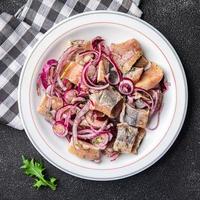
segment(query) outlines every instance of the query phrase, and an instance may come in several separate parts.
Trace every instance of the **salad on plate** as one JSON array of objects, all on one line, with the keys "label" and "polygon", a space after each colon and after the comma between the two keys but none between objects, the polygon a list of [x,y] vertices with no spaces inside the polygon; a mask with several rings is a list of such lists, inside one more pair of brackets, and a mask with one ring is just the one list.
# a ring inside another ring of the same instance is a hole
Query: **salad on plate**
[{"label": "salad on plate", "polygon": [[[58,60],[54,59],[48,60],[43,66],[37,81],[37,92],[41,99],[37,111],[51,124],[53,133],[60,137],[66,138],[69,143],[68,151],[81,158],[97,162],[100,162],[102,155],[109,157],[112,161],[118,158],[121,153],[137,154],[140,145],[146,133],[146,129],[156,129],[159,124],[159,117],[162,106],[163,95],[167,88],[167,83],[165,79],[163,70],[156,63],[148,61],[144,54],[140,44],[136,39],[130,39],[121,43],[115,44],[107,45],[102,37],[98,36],[90,41],[82,40],[76,40],[68,42],[68,47]],[[150,125],[151,119],[157,116],[157,122],[152,128]]]}]

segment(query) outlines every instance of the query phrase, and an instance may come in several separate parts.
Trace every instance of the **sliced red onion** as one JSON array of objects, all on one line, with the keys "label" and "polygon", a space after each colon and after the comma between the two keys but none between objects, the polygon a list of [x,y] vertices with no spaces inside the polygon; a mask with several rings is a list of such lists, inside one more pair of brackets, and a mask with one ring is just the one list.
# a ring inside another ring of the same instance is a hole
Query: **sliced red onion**
[{"label": "sliced red onion", "polygon": [[[69,111],[64,118],[64,124],[67,128],[70,122],[71,114],[71,112],[70,111]],[[63,116],[64,116],[64,115],[63,114]]]},{"label": "sliced red onion", "polygon": [[78,131],[78,138],[81,139],[86,140],[90,140],[100,135],[104,134],[108,134],[110,132],[108,131],[96,131],[92,129],[88,129],[84,130]]},{"label": "sliced red onion", "polygon": [[134,86],[132,81],[130,79],[126,78],[124,78],[120,83],[118,88],[121,94],[126,95],[131,95],[132,94],[134,90]]},{"label": "sliced red onion", "polygon": [[52,87],[52,85],[50,85],[46,88],[45,92],[46,94],[51,95]]},{"label": "sliced red onion", "polygon": [[60,90],[62,89],[54,86],[54,91],[58,93],[62,96],[64,93],[64,92]]},{"label": "sliced red onion", "polygon": [[86,134],[78,135],[77,137],[80,139],[86,140],[90,140],[99,135],[101,133],[97,133],[93,132],[94,133]]},{"label": "sliced red onion", "polygon": [[82,56],[89,55],[90,54],[94,54],[97,58],[99,54],[98,51],[94,50],[85,50],[87,51],[80,52],[79,55]]},{"label": "sliced red onion", "polygon": [[77,103],[78,101],[78,103],[85,102],[87,100],[85,98],[81,97],[75,97],[77,98],[73,98],[71,102],[73,104]]},{"label": "sliced red onion", "polygon": [[110,48],[106,45],[104,43],[102,50],[106,55],[111,56],[111,52]]},{"label": "sliced red onion", "polygon": [[56,66],[58,63],[58,61],[54,59],[51,59],[47,61],[47,65],[54,66]]},{"label": "sliced red onion", "polygon": [[63,84],[66,88],[66,91],[68,91],[72,89],[73,88],[73,84],[67,79],[65,79],[63,80]]},{"label": "sliced red onion", "polygon": [[95,66],[93,64],[93,63],[89,65],[85,71],[86,77],[87,82],[92,86],[96,86],[96,76],[97,78],[96,71],[97,71]]},{"label": "sliced red onion", "polygon": [[163,95],[162,97],[163,93],[159,90],[151,90],[153,99],[154,101],[154,103],[151,110],[150,116],[153,116],[155,114],[159,111],[160,111],[162,105],[162,101]]},{"label": "sliced red onion", "polygon": [[60,137],[65,137],[67,135],[65,127],[63,123],[58,121],[56,122],[55,123],[52,128],[55,134]]},{"label": "sliced red onion", "polygon": [[102,46],[100,42],[97,46],[98,50],[98,56],[96,56],[96,57],[93,61],[93,63],[95,66],[98,65],[98,64],[100,61],[102,57]]},{"label": "sliced red onion", "polygon": [[78,97],[80,97],[87,98],[89,94],[89,92],[87,91],[80,91],[80,94],[79,92]]},{"label": "sliced red onion", "polygon": [[151,111],[154,106],[154,100],[152,96],[149,92],[144,89],[136,87],[134,89],[135,92],[141,92],[145,94],[149,97],[151,102],[151,107],[150,109]]},{"label": "sliced red onion", "polygon": [[65,92],[63,97],[65,102],[68,104],[72,104],[72,100],[77,97],[78,94],[76,90],[75,89],[71,89],[71,90]]},{"label": "sliced red onion", "polygon": [[55,120],[57,121],[61,121],[62,119],[63,114],[70,109],[73,109],[75,107],[72,105],[68,105],[66,106],[65,106],[61,108],[57,111]]},{"label": "sliced red onion", "polygon": [[80,94],[81,90],[81,83],[79,82],[76,89],[78,94]]},{"label": "sliced red onion", "polygon": [[54,86],[54,89],[53,94],[54,92],[56,96],[63,99],[64,100],[63,98],[64,92],[61,91],[61,89]]},{"label": "sliced red onion", "polygon": [[48,84],[53,84],[55,82],[54,79],[54,72],[55,68],[53,67],[51,67],[49,71],[49,75]]},{"label": "sliced red onion", "polygon": [[[106,88],[110,85],[109,84],[103,85],[98,85],[95,83],[93,82],[96,80],[96,76],[93,77],[95,77],[93,81],[91,79],[90,81],[89,73],[87,72],[91,71],[88,69],[92,66],[96,67],[101,59],[102,55],[102,47],[101,42],[103,41],[102,38],[98,37],[93,40],[92,44],[93,48],[98,52],[93,51],[93,52],[95,55],[95,59],[86,63],[83,68],[82,75],[82,81],[88,88],[96,90],[101,90]],[[81,55],[80,53],[79,55]],[[90,52],[91,54],[91,51]],[[82,54],[83,56],[83,53]]]},{"label": "sliced red onion", "polygon": [[152,108],[151,106],[151,111],[150,115],[153,115],[155,113],[158,102],[158,93],[156,91],[152,90],[153,94],[152,96],[154,101]]},{"label": "sliced red onion", "polygon": [[160,86],[161,91],[164,93],[168,90],[170,85],[172,85],[170,83],[166,81],[165,77],[163,77],[163,78],[160,82],[159,84]]},{"label": "sliced red onion", "polygon": [[159,110],[156,115],[157,119],[156,120],[156,124],[152,127],[148,127],[150,126],[146,127],[150,130],[154,130],[158,128],[160,120],[160,110]]},{"label": "sliced red onion", "polygon": [[151,103],[150,103],[147,101],[143,99],[142,100],[146,106],[150,111],[151,108]]},{"label": "sliced red onion", "polygon": [[[91,128],[94,132],[98,133],[104,131],[105,127],[106,128],[108,121],[109,120],[104,120],[106,121],[102,124],[101,128],[100,128],[97,130],[92,127]],[[95,126],[95,125],[94,124],[94,126]]]},{"label": "sliced red onion", "polygon": [[78,142],[77,138],[78,132],[77,134],[78,130],[78,126],[80,122],[82,117],[89,111],[90,107],[90,101],[88,101],[83,108],[79,111],[74,120],[73,127],[72,127],[73,143],[76,148],[77,148],[77,145],[76,145]]},{"label": "sliced red onion", "polygon": [[48,73],[47,73],[43,71],[40,75],[40,77],[42,85],[44,88],[45,90],[48,86]]},{"label": "sliced red onion", "polygon": [[57,65],[57,61],[54,59],[50,59],[52,60],[48,60],[43,66],[42,71],[39,76],[39,79],[41,79],[41,82],[44,88],[46,89],[48,87],[49,83],[49,78],[50,74],[49,72],[51,68],[51,67],[55,67]]},{"label": "sliced red onion", "polygon": [[101,38],[103,37],[98,36],[96,37],[92,40],[92,47],[93,49],[97,49],[98,44],[104,41],[105,40]]},{"label": "sliced red onion", "polygon": [[119,157],[120,153],[118,152],[113,152],[110,157],[110,161],[114,161],[115,160]]},{"label": "sliced red onion", "polygon": [[134,96],[128,96],[127,99],[128,101],[126,102],[130,105],[133,105],[134,103]]},{"label": "sliced red onion", "polygon": [[104,128],[107,130],[114,126],[112,123],[110,123]]},{"label": "sliced red onion", "polygon": [[108,138],[109,142],[111,141],[113,137],[112,133],[109,132],[108,134]]},{"label": "sliced red onion", "polygon": [[56,97],[62,98],[60,97],[62,97],[60,93],[56,91],[55,92]]},{"label": "sliced red onion", "polygon": [[82,77],[81,79],[85,86],[86,86],[91,89],[97,90],[101,90],[106,89],[109,85],[110,84],[102,85],[96,85],[90,81],[88,75],[87,76],[87,71],[90,66],[90,65],[93,63],[89,62],[85,64],[82,72]]},{"label": "sliced red onion", "polygon": [[59,75],[57,78],[57,82],[60,88],[64,91],[68,90],[67,89],[64,85]]},{"label": "sliced red onion", "polygon": [[83,129],[78,131],[78,135],[91,134],[93,134],[95,132],[91,129]]},{"label": "sliced red onion", "polygon": [[104,51],[102,54],[102,56],[108,60],[114,68],[118,75],[118,77],[119,83],[122,79],[122,75],[123,75],[121,71],[113,59],[111,55],[106,55]]}]

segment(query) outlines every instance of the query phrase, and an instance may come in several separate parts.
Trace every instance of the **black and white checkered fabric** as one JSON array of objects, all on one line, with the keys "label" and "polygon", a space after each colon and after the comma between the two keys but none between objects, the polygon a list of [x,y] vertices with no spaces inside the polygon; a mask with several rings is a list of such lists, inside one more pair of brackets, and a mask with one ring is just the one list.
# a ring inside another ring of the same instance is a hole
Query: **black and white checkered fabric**
[{"label": "black and white checkered fabric", "polygon": [[12,16],[6,13],[2,13],[0,16],[0,123],[3,123],[18,129],[23,129],[18,112],[17,97],[17,89],[20,73],[26,58],[34,45],[40,37],[44,33],[55,24],[70,16],[87,11],[96,10],[108,10],[125,12],[141,18],[142,12],[138,7],[140,0],[28,0],[26,4],[17,12],[15,16]]}]

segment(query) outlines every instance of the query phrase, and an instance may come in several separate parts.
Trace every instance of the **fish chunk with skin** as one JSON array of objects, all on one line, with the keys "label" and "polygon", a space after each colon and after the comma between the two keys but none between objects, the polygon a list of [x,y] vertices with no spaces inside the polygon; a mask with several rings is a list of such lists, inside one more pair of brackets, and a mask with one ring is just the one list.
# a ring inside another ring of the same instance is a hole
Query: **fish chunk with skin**
[{"label": "fish chunk with skin", "polygon": [[127,104],[124,104],[123,107],[122,111],[120,115],[120,122],[124,122],[129,124],[129,125],[138,127],[142,128],[146,128],[148,121],[149,111],[148,111],[144,109],[136,109]]},{"label": "fish chunk with skin", "polygon": [[54,96],[52,97],[51,98],[51,106],[52,110],[57,110],[62,107],[63,107],[63,102],[62,98],[61,98]]},{"label": "fish chunk with skin", "polygon": [[78,144],[76,145],[78,145],[77,149],[74,145],[72,141],[69,146],[68,151],[71,153],[77,156],[82,159],[93,160],[100,160],[101,156],[101,153],[99,149],[93,145],[89,143],[79,140],[78,139]]},{"label": "fish chunk with skin", "polygon": [[113,147],[114,151],[117,151],[123,153],[131,153],[134,143],[136,139],[136,137],[138,133],[138,128],[137,128],[130,126],[126,123],[121,123],[117,125],[117,129],[118,129],[117,133],[117,137],[114,143]]},{"label": "fish chunk with skin", "polygon": [[143,53],[140,45],[138,41],[134,39],[130,39],[122,43],[115,44],[111,44],[111,50],[113,54],[115,60],[119,66],[121,70],[123,73],[127,73],[141,56],[142,56]]},{"label": "fish chunk with skin", "polygon": [[37,108],[37,112],[44,116],[48,116],[47,115],[50,109],[51,105],[48,104],[50,103],[48,97],[45,95],[41,98],[39,106]]},{"label": "fish chunk with skin", "polygon": [[149,62],[144,56],[140,56],[142,57],[135,63],[134,67],[143,68],[147,66]]},{"label": "fish chunk with skin", "polygon": [[37,109],[37,112],[44,116],[48,115],[46,114],[51,110],[49,109],[57,110],[63,106],[63,100],[61,98],[54,96],[50,98],[46,95],[44,95],[41,100],[39,105]]},{"label": "fish chunk with skin", "polygon": [[123,98],[118,91],[115,90],[111,87],[107,88],[109,89],[105,89],[99,92],[99,91],[94,93],[89,96],[91,97],[89,97],[92,102],[93,106],[93,109],[103,113],[110,117],[110,118],[114,118],[118,116],[120,113],[122,109],[123,102]]},{"label": "fish chunk with skin", "polygon": [[138,148],[139,150],[140,145],[146,134],[146,133],[145,129],[142,129],[140,127],[137,135],[132,149],[132,153],[137,154],[138,152]]},{"label": "fish chunk with skin", "polygon": [[51,112],[49,111],[52,110],[57,110],[63,106],[63,100],[61,98],[54,96],[50,98],[46,95],[44,95],[41,100],[39,106],[37,108],[37,112],[45,117],[46,120],[50,122],[53,122],[53,116]]},{"label": "fish chunk with skin", "polygon": [[98,65],[97,78],[97,82],[106,82],[105,77],[107,75],[109,67],[108,64],[109,66],[108,62],[104,61],[106,60],[101,60]]},{"label": "fish chunk with skin", "polygon": [[138,82],[139,81],[141,76],[143,72],[143,68],[133,67],[132,67],[130,71],[125,74],[125,77],[130,78],[133,82],[134,84]]},{"label": "fish chunk with skin", "polygon": [[162,79],[164,74],[162,69],[156,64],[155,63],[151,63],[151,67],[143,73],[143,74],[139,82],[137,82],[135,86],[143,89],[148,90],[154,88]]},{"label": "fish chunk with skin", "polygon": [[66,66],[65,67],[65,68],[62,74],[61,75],[61,79],[67,78],[65,79],[67,79],[72,83],[76,85],[77,85],[81,78],[81,74],[83,69],[83,66],[75,62],[71,62]]}]

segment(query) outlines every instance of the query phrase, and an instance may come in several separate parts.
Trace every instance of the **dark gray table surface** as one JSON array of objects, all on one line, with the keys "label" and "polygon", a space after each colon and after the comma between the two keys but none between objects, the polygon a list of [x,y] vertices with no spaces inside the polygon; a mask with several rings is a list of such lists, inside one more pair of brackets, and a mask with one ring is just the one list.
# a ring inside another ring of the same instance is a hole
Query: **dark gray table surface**
[{"label": "dark gray table surface", "polygon": [[[66,199],[73,199],[80,200],[85,199],[98,200],[103,199],[124,200],[122,199],[147,200],[180,200],[195,200],[200,199],[200,161],[199,157],[200,149],[200,123],[199,119],[200,109],[199,103],[200,103],[200,16],[200,0],[143,0],[141,6],[144,14],[142,18],[158,29],[172,44],[181,58],[187,77],[189,89],[189,105],[186,119],[180,135],[170,150],[158,162],[148,169],[141,173],[132,177],[117,181],[107,182],[98,182],[83,180],[64,173],[55,168],[41,157],[30,142],[24,131],[18,131],[0,124],[0,199],[7,200],[16,199]],[[19,168],[21,163],[21,154],[43,160],[47,169],[48,174],[55,176],[59,179],[59,185],[56,191],[52,191],[48,189],[35,190],[32,186],[32,178],[25,176]],[[26,0],[0,0],[0,12],[6,12],[13,14],[21,7]]]}]

